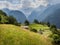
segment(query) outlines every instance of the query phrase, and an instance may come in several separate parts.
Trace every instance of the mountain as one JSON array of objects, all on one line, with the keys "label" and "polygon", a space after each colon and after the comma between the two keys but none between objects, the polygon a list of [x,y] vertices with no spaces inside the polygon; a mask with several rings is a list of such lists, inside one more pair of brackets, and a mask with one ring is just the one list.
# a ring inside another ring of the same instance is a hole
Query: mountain
[{"label": "mountain", "polygon": [[58,9],[56,10],[45,18],[43,21],[46,22],[50,22],[50,24],[53,24],[57,26],[57,28],[60,28],[60,9]]},{"label": "mountain", "polygon": [[10,10],[6,8],[2,10],[7,13],[8,16],[14,16],[17,20],[19,22],[24,23],[26,19],[26,17],[21,11],[15,10]]},{"label": "mountain", "polygon": [[41,13],[38,17],[39,22],[40,21],[44,20],[47,16],[53,13],[54,13],[54,11],[60,8],[60,4],[55,4],[57,5],[52,5],[46,8],[43,12],[44,13]]},{"label": "mountain", "polygon": [[[45,10],[42,14],[38,16],[38,20],[40,21],[47,22],[51,22],[49,23],[54,24],[58,27],[56,28],[60,28],[60,19],[59,21],[60,17],[60,4],[58,4],[50,6],[46,9]],[[42,19],[41,20],[41,18],[42,18]]]},{"label": "mountain", "polygon": [[56,28],[60,28],[60,23],[59,25],[60,21],[59,18],[60,20],[60,4],[56,4],[54,5],[48,5],[47,7],[41,6],[35,9],[28,18],[29,21],[32,22],[35,20],[33,19],[37,19],[40,23],[40,21],[47,22],[51,22],[49,23],[54,24],[58,27]]},{"label": "mountain", "polygon": [[38,19],[38,16],[47,8],[44,6],[40,6],[33,11],[32,12],[28,17],[28,20],[31,22],[35,21],[34,20],[34,19]]},{"label": "mountain", "polygon": [[32,8],[27,7],[29,8],[25,8],[19,9],[26,15],[24,16],[28,17],[34,9]]}]

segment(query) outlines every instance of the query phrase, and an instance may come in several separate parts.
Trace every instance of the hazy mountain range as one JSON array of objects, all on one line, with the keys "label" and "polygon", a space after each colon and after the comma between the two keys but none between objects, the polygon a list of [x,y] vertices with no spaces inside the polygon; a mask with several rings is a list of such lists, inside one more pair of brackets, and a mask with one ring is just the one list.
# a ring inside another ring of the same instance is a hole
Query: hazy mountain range
[{"label": "hazy mountain range", "polygon": [[8,16],[11,15],[9,16],[14,16],[16,18],[18,22],[23,23],[25,22],[26,18],[26,16],[24,15],[25,14],[18,10],[10,10],[6,8],[4,8],[3,11],[6,12]]},{"label": "hazy mountain range", "polygon": [[19,22],[23,23],[26,19],[30,21],[28,22],[33,22],[35,18],[36,19],[40,22],[41,21],[46,22],[50,22],[51,24],[55,24],[59,29],[60,27],[60,23],[59,25],[60,21],[60,4],[55,4],[57,5],[48,5],[47,7],[41,6],[37,8],[33,11],[32,12],[28,17],[27,19],[26,16],[23,12],[22,12],[18,10],[10,10],[6,8],[3,9],[3,11],[7,13],[9,15],[13,15],[18,21]]}]

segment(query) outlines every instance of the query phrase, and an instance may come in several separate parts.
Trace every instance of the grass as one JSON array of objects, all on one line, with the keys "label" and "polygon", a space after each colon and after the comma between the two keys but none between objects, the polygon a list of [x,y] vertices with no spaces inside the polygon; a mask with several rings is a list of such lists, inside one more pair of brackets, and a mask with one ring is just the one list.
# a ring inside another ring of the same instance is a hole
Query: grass
[{"label": "grass", "polygon": [[13,25],[0,24],[0,45],[52,45],[51,42],[39,34],[37,33],[31,32],[27,30],[25,30],[20,27]]},{"label": "grass", "polygon": [[39,33],[39,29],[40,30],[44,31],[41,33],[43,33],[42,36],[46,38],[50,38],[48,37],[53,33],[49,30],[51,29],[46,25],[36,24],[31,24],[29,25],[30,29],[36,29]]},{"label": "grass", "polygon": [[39,29],[44,30],[49,30],[49,27],[46,25],[36,24],[32,24],[28,26],[32,29],[41,30]]}]

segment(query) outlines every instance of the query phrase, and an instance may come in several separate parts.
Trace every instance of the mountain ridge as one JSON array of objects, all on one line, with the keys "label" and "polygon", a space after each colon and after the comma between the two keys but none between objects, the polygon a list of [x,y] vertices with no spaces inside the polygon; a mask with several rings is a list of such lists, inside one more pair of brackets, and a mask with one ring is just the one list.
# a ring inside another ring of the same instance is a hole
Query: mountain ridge
[{"label": "mountain ridge", "polygon": [[25,14],[18,10],[10,10],[6,8],[2,10],[6,13],[7,13],[8,16],[14,16],[17,20],[18,22],[23,23],[25,22],[26,18],[26,16],[24,15]]}]

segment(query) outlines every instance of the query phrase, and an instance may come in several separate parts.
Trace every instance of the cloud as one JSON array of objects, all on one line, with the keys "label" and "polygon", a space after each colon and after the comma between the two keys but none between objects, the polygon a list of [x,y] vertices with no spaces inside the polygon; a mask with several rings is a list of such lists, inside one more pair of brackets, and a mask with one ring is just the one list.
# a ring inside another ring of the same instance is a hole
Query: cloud
[{"label": "cloud", "polygon": [[13,10],[17,10],[21,8],[22,8],[22,4],[13,4],[7,1],[0,1],[0,9],[4,8],[8,8]]},{"label": "cloud", "polygon": [[34,0],[36,1],[31,4],[35,6],[32,7],[36,6],[35,7],[41,6],[39,5],[47,6],[48,2],[45,0]]},{"label": "cloud", "polygon": [[[44,0],[0,0],[0,6],[1,4],[0,8],[3,8],[7,7],[11,9],[16,9],[25,8],[32,7],[30,8],[35,8],[41,5],[46,6],[47,4],[48,3]],[[1,6],[2,6],[3,7],[1,7]]]},{"label": "cloud", "polygon": [[26,13],[24,14],[28,16],[29,15],[30,15],[33,10],[41,5],[46,6],[47,6],[48,2],[47,4],[47,1],[43,0],[23,0],[22,3],[23,4],[22,7],[22,11]]},{"label": "cloud", "polygon": [[46,6],[48,5],[46,4],[48,4],[46,0],[24,0],[22,4],[23,4],[23,7],[27,7],[36,8],[41,5]]},{"label": "cloud", "polygon": [[60,3],[60,0],[46,0],[50,3],[49,4],[53,5],[58,4]]},{"label": "cloud", "polygon": [[7,8],[15,10],[13,9],[15,9],[28,8],[36,8],[40,6],[40,5],[47,6],[48,4],[48,3],[53,5],[54,4],[60,3],[60,0],[0,0],[0,9],[3,8]]}]

